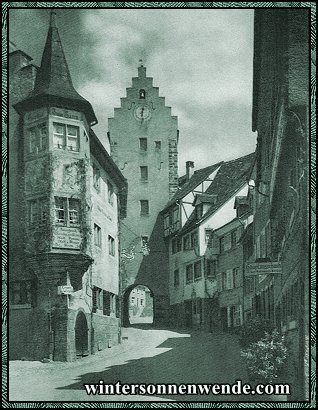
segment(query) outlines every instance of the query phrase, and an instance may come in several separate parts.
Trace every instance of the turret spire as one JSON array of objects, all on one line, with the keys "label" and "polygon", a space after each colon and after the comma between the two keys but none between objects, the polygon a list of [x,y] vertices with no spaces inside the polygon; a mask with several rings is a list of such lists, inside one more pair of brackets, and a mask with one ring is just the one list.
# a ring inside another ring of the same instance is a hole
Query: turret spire
[{"label": "turret spire", "polygon": [[98,122],[90,103],[77,93],[73,85],[70,73],[63,49],[56,23],[56,12],[53,8],[50,13],[50,23],[47,38],[42,57],[41,64],[36,77],[34,89],[29,98],[17,104],[17,109],[23,110],[27,109],[27,106],[35,105],[39,106],[50,105],[83,111],[85,114],[89,123],[92,124]]},{"label": "turret spire", "polygon": [[54,8],[52,8],[50,12],[50,27],[54,27],[54,28],[58,27],[56,25],[56,9]]}]

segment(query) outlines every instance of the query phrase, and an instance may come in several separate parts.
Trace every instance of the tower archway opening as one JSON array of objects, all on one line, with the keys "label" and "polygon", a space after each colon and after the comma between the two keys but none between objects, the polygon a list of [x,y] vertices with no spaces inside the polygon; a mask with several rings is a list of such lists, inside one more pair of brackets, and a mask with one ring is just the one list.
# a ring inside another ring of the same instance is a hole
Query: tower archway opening
[{"label": "tower archway opening", "polygon": [[154,324],[154,301],[153,292],[147,286],[141,285],[133,285],[127,289],[124,295],[123,306],[124,312],[124,326],[138,325],[145,324]]}]

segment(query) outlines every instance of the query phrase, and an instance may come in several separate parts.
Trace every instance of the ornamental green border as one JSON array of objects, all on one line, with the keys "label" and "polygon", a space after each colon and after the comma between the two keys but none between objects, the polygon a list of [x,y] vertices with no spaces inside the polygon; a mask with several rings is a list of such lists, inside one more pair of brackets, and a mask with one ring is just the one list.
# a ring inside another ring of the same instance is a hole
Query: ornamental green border
[{"label": "ornamental green border", "polygon": [[[311,2],[182,2],[54,2],[3,2],[2,7],[2,286],[2,388],[2,408],[173,408],[314,408],[316,400],[316,360],[315,356],[316,338],[316,266],[315,258],[316,250],[316,115],[316,4]],[[311,12],[311,135],[310,143],[311,161],[310,176],[311,226],[310,232],[311,242],[311,351],[311,372],[310,376],[311,394],[311,402],[285,403],[248,403],[188,402],[178,403],[142,402],[92,403],[56,402],[52,403],[48,402],[24,403],[8,402],[7,377],[8,366],[7,357],[7,222],[8,218],[7,197],[7,116],[8,110],[7,87],[7,44],[8,28],[7,21],[8,9],[16,7],[37,8],[59,7],[92,8],[112,7],[117,8],[150,8],[154,7],[163,8],[196,8],[200,7],[209,8],[256,8],[261,7],[265,8],[276,7],[310,8]]]}]

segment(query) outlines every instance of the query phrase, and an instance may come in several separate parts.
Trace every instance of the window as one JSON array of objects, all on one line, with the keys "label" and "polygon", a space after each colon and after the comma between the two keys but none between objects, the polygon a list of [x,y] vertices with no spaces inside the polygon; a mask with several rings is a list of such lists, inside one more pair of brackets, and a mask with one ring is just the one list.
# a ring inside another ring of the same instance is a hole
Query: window
[{"label": "window", "polygon": [[187,265],[186,268],[186,281],[187,285],[188,283],[192,283],[193,281],[193,265]]},{"label": "window", "polygon": [[198,280],[201,279],[202,275],[201,270],[201,261],[198,261],[194,263],[194,280]]},{"label": "window", "polygon": [[191,248],[195,248],[196,247],[198,243],[197,232],[193,232],[192,234],[191,232],[190,238],[190,242]]},{"label": "window", "polygon": [[108,238],[109,255],[114,256],[115,256],[115,242],[114,238],[109,235]]},{"label": "window", "polygon": [[234,287],[236,288],[241,286],[242,285],[242,281],[241,272],[239,268],[234,268],[233,271],[233,275]]},{"label": "window", "polygon": [[231,247],[235,247],[237,243],[237,230],[235,230],[231,232]]},{"label": "window", "polygon": [[34,153],[36,150],[36,128],[33,128],[28,130],[29,138],[29,153]]},{"label": "window", "polygon": [[144,89],[140,89],[139,92],[139,98],[141,99],[145,99],[146,97],[146,93]]},{"label": "window", "polygon": [[172,254],[174,254],[178,252],[177,242],[177,238],[173,238],[171,242],[171,248]]},{"label": "window", "polygon": [[155,141],[155,149],[157,150],[161,150],[161,141]]},{"label": "window", "polygon": [[101,247],[102,240],[101,235],[101,228],[96,224],[94,224],[94,244],[99,247]]},{"label": "window", "polygon": [[226,269],[226,279],[225,288],[226,290],[230,290],[233,289],[233,284],[234,286],[233,279],[233,271],[232,269],[228,269],[227,271]]},{"label": "window", "polygon": [[233,306],[233,325],[236,327],[241,325],[241,321],[242,309],[241,305],[236,305],[238,306]]},{"label": "window", "polygon": [[48,209],[48,205],[46,199],[40,199],[39,202],[39,211],[40,223],[43,224],[47,222],[48,218],[48,213],[49,213]]},{"label": "window", "polygon": [[53,147],[60,149],[66,149],[70,151],[75,151],[75,152],[79,151],[79,128],[75,126],[58,123],[53,123]]},{"label": "window", "polygon": [[221,237],[219,241],[220,241],[220,252],[223,253],[225,249],[225,238],[223,237]]},{"label": "window", "polygon": [[145,151],[147,150],[147,138],[139,138],[139,144],[140,150]]},{"label": "window", "polygon": [[48,141],[47,129],[46,125],[42,125],[40,128],[40,136],[39,147],[40,151],[46,150],[47,149]]},{"label": "window", "polygon": [[93,313],[95,313],[98,311],[96,310],[102,311],[103,307],[103,296],[102,289],[95,287],[93,289],[92,301],[93,305]]},{"label": "window", "polygon": [[31,296],[32,282],[30,281],[19,281],[15,282],[12,282],[10,286],[10,300],[12,305],[20,305],[31,304]]},{"label": "window", "polygon": [[61,198],[57,197],[55,199],[55,221],[58,223],[63,224],[66,222],[65,203],[65,198]]},{"label": "window", "polygon": [[222,279],[221,290],[226,290],[227,288],[227,277],[226,272],[222,272]]},{"label": "window", "polygon": [[183,240],[183,250],[189,250],[190,248],[190,236],[188,235],[184,237]]},{"label": "window", "polygon": [[70,226],[78,225],[79,223],[80,202],[78,199],[70,198],[55,197],[55,222],[59,224]]},{"label": "window", "polygon": [[147,200],[140,200],[140,215],[143,216],[148,216],[149,214],[149,201]]},{"label": "window", "polygon": [[64,131],[64,125],[62,124],[53,123],[53,144],[55,148],[64,149],[65,142]]},{"label": "window", "polygon": [[108,196],[108,200],[109,204],[113,205],[114,199],[114,188],[112,183],[108,180],[107,182]]},{"label": "window", "polygon": [[78,224],[79,224],[79,200],[75,199],[69,199],[68,203],[68,207],[69,223],[73,225]]},{"label": "window", "polygon": [[209,244],[212,238],[212,229],[205,229],[205,244]]},{"label": "window", "polygon": [[217,260],[213,260],[209,259],[207,261],[207,277],[211,278],[215,278],[216,277],[217,269]]},{"label": "window", "polygon": [[174,271],[174,286],[179,286],[179,270],[177,269],[175,270]]},{"label": "window", "polygon": [[147,182],[148,180],[148,167],[146,166],[140,166],[140,178],[142,182]]},{"label": "window", "polygon": [[36,200],[31,200],[33,201],[29,201],[29,218],[30,224],[34,224],[38,222],[38,214],[39,216],[38,209],[38,201]]},{"label": "window", "polygon": [[99,194],[100,192],[100,170],[94,163],[93,166],[93,185],[95,189]]},{"label": "window", "polygon": [[224,250],[226,251],[231,249],[231,234],[229,233],[230,234],[225,235],[224,240]]}]

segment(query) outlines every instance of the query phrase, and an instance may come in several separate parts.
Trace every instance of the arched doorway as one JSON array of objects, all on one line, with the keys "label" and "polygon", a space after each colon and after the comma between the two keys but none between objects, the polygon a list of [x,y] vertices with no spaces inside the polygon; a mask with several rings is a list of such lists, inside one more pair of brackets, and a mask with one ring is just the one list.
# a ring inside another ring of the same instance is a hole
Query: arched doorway
[{"label": "arched doorway", "polygon": [[81,310],[77,315],[75,325],[75,341],[76,357],[81,357],[86,356],[89,354],[88,345],[88,329],[87,320],[85,315]]},{"label": "arched doorway", "polygon": [[147,286],[141,285],[133,285],[125,290],[123,301],[123,322],[124,326],[148,324],[154,324],[154,300],[153,293]]}]

